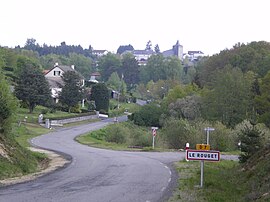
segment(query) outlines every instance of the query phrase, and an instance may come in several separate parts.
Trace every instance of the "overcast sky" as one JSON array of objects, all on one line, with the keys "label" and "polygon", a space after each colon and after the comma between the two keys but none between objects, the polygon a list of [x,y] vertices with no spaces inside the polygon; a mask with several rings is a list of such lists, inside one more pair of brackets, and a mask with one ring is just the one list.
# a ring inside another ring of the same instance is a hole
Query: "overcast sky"
[{"label": "overcast sky", "polygon": [[232,48],[237,42],[246,43],[263,40],[270,42],[270,0],[264,0],[147,0],[0,0],[0,46],[14,47],[18,45],[24,46],[27,38],[34,38],[41,46],[45,43],[48,45],[59,45],[64,41],[69,45],[80,45],[87,49],[91,44],[94,49],[104,49],[115,52],[120,45],[126,45],[131,44],[136,49],[144,49],[146,45],[147,41],[151,40],[153,46],[158,44],[161,51],[171,49],[178,39],[185,52],[192,50],[198,50],[202,51],[207,55],[211,55],[219,52],[227,48]]}]

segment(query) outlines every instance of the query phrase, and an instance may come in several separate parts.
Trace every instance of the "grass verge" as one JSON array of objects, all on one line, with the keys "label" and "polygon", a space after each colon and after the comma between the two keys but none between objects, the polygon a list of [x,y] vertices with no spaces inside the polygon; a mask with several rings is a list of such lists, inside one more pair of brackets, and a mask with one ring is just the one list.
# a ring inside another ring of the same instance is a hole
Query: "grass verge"
[{"label": "grass verge", "polygon": [[184,201],[191,201],[224,202],[231,201],[238,202],[245,201],[243,197],[246,193],[247,189],[245,183],[241,183],[241,179],[243,179],[242,172],[241,174],[239,163],[234,161],[223,160],[217,163],[205,162],[204,167],[204,185],[202,189],[200,186],[200,161],[189,161],[191,162],[182,161],[175,164],[176,169],[179,175],[178,186],[174,193],[173,197],[170,198],[169,202]]}]

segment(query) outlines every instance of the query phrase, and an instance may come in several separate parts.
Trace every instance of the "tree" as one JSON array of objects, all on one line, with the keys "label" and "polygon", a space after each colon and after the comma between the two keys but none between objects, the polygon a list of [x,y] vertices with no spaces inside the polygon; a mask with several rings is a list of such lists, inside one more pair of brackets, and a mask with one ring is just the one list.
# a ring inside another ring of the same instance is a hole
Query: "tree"
[{"label": "tree", "polygon": [[69,114],[71,112],[71,108],[79,104],[77,103],[83,99],[83,93],[81,85],[81,77],[74,71],[68,71],[63,74],[62,78],[64,82],[64,85],[60,94],[59,99],[60,102],[65,105],[68,106],[68,110]]},{"label": "tree", "polygon": [[118,91],[120,88],[121,84],[121,80],[118,75],[117,72],[113,72],[106,83],[107,83],[108,86],[114,90]]},{"label": "tree", "polygon": [[126,51],[133,51],[134,50],[133,46],[129,44],[130,45],[123,45],[119,46],[119,48],[117,50],[117,54],[121,54],[125,52]]},{"label": "tree", "polygon": [[21,69],[19,70],[18,77],[15,88],[15,94],[18,99],[21,100],[26,103],[29,108],[29,112],[32,113],[36,105],[41,105],[45,106],[50,104],[51,100],[49,85],[47,81],[39,68],[36,67],[34,63],[30,60],[26,58],[19,58],[17,63],[21,65]]},{"label": "tree", "polygon": [[98,62],[98,67],[101,72],[102,77],[103,81],[107,81],[110,76],[113,72],[118,72],[120,67],[121,67],[121,61],[118,55],[110,53],[109,53],[106,55],[101,57]]},{"label": "tree", "polygon": [[95,84],[92,88],[91,95],[91,100],[95,101],[96,109],[97,111],[101,111],[108,112],[109,106],[109,91],[105,84],[101,83],[97,83],[99,84]]},{"label": "tree", "polygon": [[163,109],[160,107],[154,104],[147,104],[149,105],[144,105],[141,109],[133,114],[131,118],[134,122],[136,124],[142,126],[155,126],[160,127],[159,120],[160,117],[163,112]]},{"label": "tree", "polygon": [[0,134],[4,133],[5,135],[12,128],[11,125],[13,122],[14,115],[16,111],[17,105],[17,101],[10,91],[10,87],[6,81],[6,80],[0,68]]},{"label": "tree", "polygon": [[264,133],[258,129],[254,125],[250,126],[249,126],[246,125],[239,135],[241,144],[240,146],[241,152],[239,159],[241,163],[244,163],[262,147],[262,137]]},{"label": "tree", "polygon": [[[255,100],[254,98],[255,104],[255,109],[259,116],[259,122],[261,122],[265,124],[269,127],[270,127],[270,97],[269,93],[270,87],[270,70],[265,76],[265,77],[261,79],[260,88],[255,91],[254,89],[253,91],[257,92],[257,96],[255,93]],[[255,84],[257,85],[256,82]],[[257,87],[258,89],[258,86]]]},{"label": "tree", "polygon": [[158,44],[156,44],[154,48],[154,49],[156,53],[160,53],[160,49]]},{"label": "tree", "polygon": [[232,68],[231,66],[227,66],[227,67],[221,70],[216,74],[215,79],[211,85],[212,89],[203,94],[203,101],[202,105],[204,118],[208,120],[221,121],[225,125],[232,128],[243,120],[248,118],[248,115],[251,109],[250,108],[251,97],[250,95],[251,91],[252,79],[247,79],[239,68]]},{"label": "tree", "polygon": [[149,40],[146,45],[146,46],[145,50],[149,51],[152,50],[152,44],[151,40]]},{"label": "tree", "polygon": [[124,78],[123,78],[126,84],[127,84],[128,90],[132,89],[139,81],[139,67],[138,62],[133,55],[129,54],[126,54],[123,56],[121,68],[120,70],[120,74],[121,72],[122,74]]}]

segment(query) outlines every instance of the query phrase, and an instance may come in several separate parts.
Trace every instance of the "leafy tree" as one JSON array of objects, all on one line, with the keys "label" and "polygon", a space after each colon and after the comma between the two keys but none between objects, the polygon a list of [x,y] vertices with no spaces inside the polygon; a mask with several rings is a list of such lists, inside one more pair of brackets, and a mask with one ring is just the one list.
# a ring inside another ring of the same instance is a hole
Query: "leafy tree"
[{"label": "leafy tree", "polygon": [[90,74],[92,71],[92,62],[91,58],[85,56],[81,54],[74,53],[70,53],[69,56],[69,64],[71,64],[75,65],[77,71],[81,74],[86,78],[90,78]]},{"label": "leafy tree", "polygon": [[180,81],[181,75],[183,70],[181,62],[178,58],[174,57],[165,58],[162,54],[156,54],[158,55],[153,55],[149,58],[147,63],[146,66],[142,67],[140,73],[140,78],[142,82],[146,83],[152,80],[155,82],[159,80],[176,80]]},{"label": "leafy tree", "polygon": [[156,44],[154,49],[156,53],[160,53],[160,49],[158,44]]},{"label": "leafy tree", "polygon": [[109,91],[105,84],[101,83],[97,83],[99,84],[95,84],[92,88],[91,95],[91,100],[95,101],[96,106],[96,110],[99,111],[103,111],[108,112],[109,106]]},{"label": "leafy tree", "polygon": [[18,77],[15,88],[15,94],[18,99],[21,100],[26,103],[29,108],[29,112],[32,113],[36,105],[41,105],[45,106],[50,104],[51,100],[49,85],[47,81],[39,68],[36,67],[34,63],[30,60],[26,58],[19,58],[18,61],[18,66],[20,66],[20,71],[19,69]]},{"label": "leafy tree", "polygon": [[121,62],[120,57],[115,54],[109,53],[106,55],[101,57],[98,62],[98,67],[101,72],[102,77],[103,81],[107,81],[110,76],[113,72],[118,72],[120,67],[121,67]]},{"label": "leafy tree", "polygon": [[130,45],[123,45],[119,46],[119,48],[117,50],[117,54],[121,54],[125,52],[126,51],[133,51],[134,50],[133,46],[129,44]]},{"label": "leafy tree", "polygon": [[259,116],[259,122],[265,123],[269,128],[270,126],[270,93],[269,95],[270,87],[270,70],[265,76],[265,77],[261,79],[261,83],[259,86],[259,90],[257,85],[257,95],[255,95],[255,109]]},{"label": "leafy tree", "polygon": [[262,147],[262,140],[263,132],[258,129],[253,125],[254,126],[248,127],[246,124],[246,126],[241,132],[239,135],[240,141],[241,143],[240,148],[242,153],[240,155],[239,159],[241,163],[244,163]]},{"label": "leafy tree", "polygon": [[169,111],[170,115],[176,118],[181,118],[191,120],[193,120],[200,117],[200,110],[201,112],[200,105],[200,97],[196,95],[191,95],[193,96],[187,96],[181,99],[177,99],[177,101],[169,105]]},{"label": "leafy tree", "polygon": [[213,86],[212,90],[206,92],[203,96],[203,105],[202,103],[204,119],[211,120],[220,121],[227,126],[232,128],[243,120],[249,117],[246,117],[250,111],[250,104],[251,100],[250,91],[252,82],[250,79],[246,79],[245,76],[240,69],[236,68],[232,68],[231,66],[227,66],[227,67],[221,70],[217,73],[212,85]]},{"label": "leafy tree", "polygon": [[68,112],[71,112],[71,108],[76,106],[77,104],[78,106],[78,102],[82,100],[84,95],[83,94],[82,88],[81,85],[81,77],[74,71],[67,71],[69,72],[65,72],[62,77],[64,84],[64,85],[60,94],[59,99],[60,102],[65,105],[68,106]]},{"label": "leafy tree", "polygon": [[145,50],[149,50],[148,51],[152,50],[152,44],[151,40],[149,40],[146,45],[146,46]]},{"label": "leafy tree", "polygon": [[187,142],[192,143],[192,134],[190,128],[191,128],[189,122],[186,120],[182,119],[168,118],[165,122],[164,126],[162,128],[162,136],[165,141],[168,145],[169,149],[170,148],[176,149],[185,148],[185,145]]},{"label": "leafy tree", "polygon": [[129,54],[125,54],[122,59],[121,72],[124,77],[125,78],[123,78],[128,87],[129,90],[135,87],[135,83],[136,85],[139,81],[139,66],[137,61],[133,55]]},{"label": "leafy tree", "polygon": [[163,113],[163,109],[160,107],[154,104],[147,104],[149,105],[144,105],[139,111],[134,113],[131,118],[131,120],[133,120],[135,124],[142,126],[155,126],[159,127],[160,126],[159,121],[159,119],[162,113]]},{"label": "leafy tree", "polygon": [[0,134],[4,134],[8,133],[11,128],[12,128],[11,125],[13,122],[14,114],[16,111],[17,105],[17,101],[10,91],[10,87],[6,81],[1,69],[0,70]]},{"label": "leafy tree", "polygon": [[118,75],[117,72],[113,72],[106,83],[109,87],[117,91],[121,90],[120,89],[121,84],[121,80]]}]

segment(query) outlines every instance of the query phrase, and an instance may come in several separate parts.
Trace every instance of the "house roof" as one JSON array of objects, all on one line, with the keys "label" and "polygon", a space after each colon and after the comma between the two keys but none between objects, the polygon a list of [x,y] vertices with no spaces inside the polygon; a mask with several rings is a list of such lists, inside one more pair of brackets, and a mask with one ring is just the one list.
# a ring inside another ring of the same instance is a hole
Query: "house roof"
[{"label": "house roof", "polygon": [[97,54],[102,54],[106,52],[108,50],[93,50],[92,53]]},{"label": "house roof", "polygon": [[61,87],[65,84],[64,83],[61,77],[48,77],[46,78],[49,84],[50,88],[63,88]]},{"label": "house roof", "polygon": [[170,50],[165,50],[167,51],[162,52],[163,56],[166,57],[174,56],[174,52],[171,48]]},{"label": "house roof", "polygon": [[151,55],[156,53],[152,50],[134,50],[131,52],[135,55]]},{"label": "house roof", "polygon": [[44,70],[45,76],[47,74],[57,67],[61,69],[61,70],[65,72],[70,71],[75,71],[75,69],[70,66],[58,65],[57,63],[53,66],[55,67],[53,67],[49,70]]},{"label": "house roof", "polygon": [[197,54],[205,54],[201,51],[188,51],[189,56],[190,55]]}]

